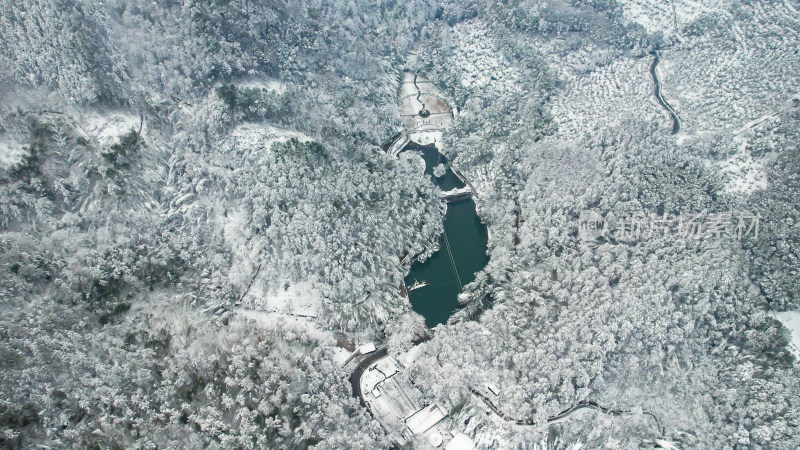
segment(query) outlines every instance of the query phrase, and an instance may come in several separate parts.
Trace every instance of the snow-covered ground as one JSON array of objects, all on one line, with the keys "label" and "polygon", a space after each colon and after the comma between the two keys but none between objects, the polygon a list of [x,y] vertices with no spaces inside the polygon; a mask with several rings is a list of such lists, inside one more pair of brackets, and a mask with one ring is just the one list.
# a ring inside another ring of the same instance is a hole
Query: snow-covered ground
[{"label": "snow-covered ground", "polygon": [[748,195],[757,190],[766,188],[768,183],[763,163],[753,158],[745,149],[745,142],[738,153],[720,162],[719,167],[721,172],[726,175],[728,179],[726,187],[726,191],[736,194]]},{"label": "snow-covered ground", "polygon": [[653,83],[649,72],[650,58],[620,59],[612,63],[588,72],[580,71],[580,62],[561,73],[566,82],[563,95],[556,98],[552,105],[552,114],[559,128],[559,139],[582,137],[587,131],[622,126],[633,117],[645,118],[654,122],[663,123],[665,128],[672,126],[669,117],[657,103],[653,94]]},{"label": "snow-covered ground", "polygon": [[790,350],[794,353],[796,357],[800,360],[800,311],[788,311],[784,312],[779,312],[775,314],[776,318],[791,332]]},{"label": "snow-covered ground", "polygon": [[[733,133],[759,119],[785,109],[789,99],[796,95],[798,79],[797,71],[791,69],[797,67],[800,57],[794,50],[794,44],[800,37],[796,1],[750,3],[742,13],[722,2],[717,7],[718,25],[710,32],[686,40],[662,51],[665,96],[681,115],[683,126],[689,134],[707,131],[722,133]],[[710,1],[701,3],[707,7],[714,7],[715,2]],[[747,21],[742,17],[731,17],[735,14],[747,14]],[[769,121],[760,126],[768,127]]]},{"label": "snow-covered ground", "polygon": [[314,288],[311,282],[306,281],[278,288],[268,288],[264,294],[264,310],[302,316],[308,316],[313,317],[317,315],[320,309],[321,300],[321,296],[318,291]]},{"label": "snow-covered ground", "polygon": [[22,144],[18,142],[10,136],[0,136],[0,168],[4,169],[8,169],[20,162],[25,153]]},{"label": "snow-covered ground", "polygon": [[315,325],[313,321],[302,317],[294,317],[279,313],[249,310],[245,309],[238,309],[235,312],[242,317],[253,321],[262,328],[285,333],[290,332],[296,333],[299,336],[307,336],[322,342],[333,342],[334,338],[332,333],[328,331],[322,330]]},{"label": "snow-covered ground", "polygon": [[437,130],[433,130],[429,131],[417,131],[410,134],[411,140],[416,143],[422,145],[434,145],[439,151],[443,151],[443,141],[442,132]]},{"label": "snow-covered ground", "polygon": [[311,138],[301,133],[265,124],[244,124],[236,127],[228,138],[231,144],[236,148],[253,148],[257,145],[265,149],[269,149],[275,142],[284,142],[294,138],[298,139],[301,142],[311,142]]},{"label": "snow-covered ground", "polygon": [[[412,140],[423,145],[431,144],[436,139],[441,140],[441,134],[436,131],[449,127],[452,123],[454,117],[450,107],[443,93],[423,74],[404,71],[401,76],[401,83],[398,92],[399,103],[398,107],[400,115],[404,118],[406,128],[415,132],[416,137],[412,136]],[[426,116],[420,115],[422,111],[426,111],[430,114]]]},{"label": "snow-covered ground", "polygon": [[248,79],[237,84],[237,87],[245,89],[261,89],[271,91],[279,95],[284,93],[287,88],[287,84],[278,80],[272,79]]},{"label": "snow-covered ground", "polygon": [[350,357],[352,353],[341,347],[335,347],[334,349],[333,360],[338,366],[343,367]]},{"label": "snow-covered ground", "polygon": [[[58,118],[64,117],[71,121],[75,118],[76,132],[80,133],[84,138],[95,141],[101,147],[108,147],[119,142],[120,138],[133,130],[138,132],[141,126],[143,135],[145,128],[141,118],[137,115],[121,111],[106,113],[91,110],[84,112],[73,112],[74,116],[70,117],[65,114],[52,114],[51,117]],[[19,134],[5,133],[0,135],[0,167],[7,169],[19,162],[25,153],[23,141],[25,138]]]},{"label": "snow-covered ground", "polygon": [[673,34],[676,29],[693,21],[702,15],[716,11],[723,5],[722,0],[628,0],[620,3],[623,9],[623,15],[630,22],[634,22],[643,26],[648,33],[662,32],[666,36]]},{"label": "snow-covered ground", "polygon": [[[768,5],[756,3],[749,6],[752,20],[738,20],[729,4],[716,0],[677,1],[673,3],[651,0],[634,0],[623,4],[627,19],[641,23],[650,32],[674,29],[674,18],[677,14],[679,28],[705,15],[715,16],[720,22],[732,24],[698,36],[686,36],[662,50],[658,70],[665,98],[677,111],[681,118],[681,131],[673,137],[678,146],[689,148],[697,143],[720,142],[744,149],[753,129],[763,132],[782,120],[783,115],[797,109],[797,72],[789,69],[798,65],[798,56],[791,45],[780,44],[798,39],[796,6],[787,1]],[[599,130],[624,129],[631,123],[643,121],[659,124],[668,133],[671,123],[669,117],[656,101],[653,92],[653,81],[649,71],[652,58],[646,55],[630,58],[620,57],[601,47],[583,46],[573,51],[560,39],[541,39],[538,46],[553,70],[564,83],[564,87],[548,106],[559,131],[554,140],[581,140]],[[769,185],[764,169],[766,162],[740,150],[726,159],[712,163],[728,180],[727,191],[736,195],[748,195]],[[728,44],[719,46],[720,38]]]},{"label": "snow-covered ground", "polygon": [[92,113],[85,116],[82,120],[82,128],[89,134],[98,141],[101,147],[107,147],[117,143],[121,137],[133,130],[138,132],[141,122],[141,117],[125,112],[116,112],[108,114]]},{"label": "snow-covered ground", "polygon": [[461,74],[461,81],[464,86],[479,87],[486,87],[507,92],[521,92],[521,85],[517,82],[521,75],[513,63],[505,58],[497,42],[491,35],[488,24],[478,21],[469,20],[458,24],[453,27],[453,40],[460,43],[454,47],[453,70]]}]

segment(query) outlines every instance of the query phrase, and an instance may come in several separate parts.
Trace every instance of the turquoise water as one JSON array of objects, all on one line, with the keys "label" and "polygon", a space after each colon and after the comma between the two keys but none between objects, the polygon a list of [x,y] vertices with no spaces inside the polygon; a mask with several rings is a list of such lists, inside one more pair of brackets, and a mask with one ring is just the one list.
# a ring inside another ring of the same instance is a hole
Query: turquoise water
[{"label": "turquoise water", "polygon": [[[409,286],[416,281],[430,281],[430,285],[411,292],[409,297],[414,310],[424,316],[428,328],[445,322],[459,308],[458,295],[461,291],[459,283],[464,286],[473,281],[476,273],[485,267],[489,259],[486,253],[488,237],[487,231],[477,215],[474,202],[469,198],[448,204],[444,225],[445,232],[440,238],[440,249],[424,262],[413,264],[405,282]],[[445,190],[464,187],[463,183],[449,168],[443,177],[437,178],[432,175],[433,167],[440,162],[447,162],[435,148],[427,147],[409,146],[403,151],[416,151],[421,153],[426,162],[426,173],[440,189]],[[455,270],[451,261],[450,252],[455,263]],[[449,241],[450,253],[446,242]]]}]

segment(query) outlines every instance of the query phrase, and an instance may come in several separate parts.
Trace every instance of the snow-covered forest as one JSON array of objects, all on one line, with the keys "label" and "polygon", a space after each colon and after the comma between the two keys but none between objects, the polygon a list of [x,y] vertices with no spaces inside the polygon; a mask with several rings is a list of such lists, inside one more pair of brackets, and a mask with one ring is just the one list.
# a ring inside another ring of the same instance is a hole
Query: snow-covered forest
[{"label": "snow-covered forest", "polygon": [[[562,0],[267,1],[3,0],[0,11],[0,448],[390,448],[397,435],[354,398],[343,357],[368,341],[399,355],[424,338],[405,375],[426,401],[439,401],[455,427],[482,448],[800,448],[800,363],[780,314],[800,311],[800,6],[793,0],[736,1]],[[393,158],[380,149],[403,129],[396,97],[402,70],[421,71],[444,92],[458,116],[444,133],[443,154],[475,186],[477,213],[489,229],[489,263],[459,297],[464,306],[445,324],[428,331],[401,288],[411,256],[423,260],[437,251],[446,207],[434,185],[409,158]],[[578,220],[584,209],[613,217],[675,218],[744,213],[760,216],[760,232],[742,238],[664,234],[626,242],[607,235],[589,243],[578,236]],[[586,401],[637,413],[623,418],[586,411],[555,422],[547,419]],[[653,49],[663,94],[681,117],[679,133],[653,94]],[[473,391],[489,383],[501,387],[492,415]],[[664,430],[660,433],[643,411],[656,415]]]}]

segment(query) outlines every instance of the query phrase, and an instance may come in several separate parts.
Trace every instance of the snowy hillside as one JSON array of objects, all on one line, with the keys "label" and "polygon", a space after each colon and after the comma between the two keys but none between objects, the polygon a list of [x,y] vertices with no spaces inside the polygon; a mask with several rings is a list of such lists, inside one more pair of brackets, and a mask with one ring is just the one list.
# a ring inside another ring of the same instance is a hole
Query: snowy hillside
[{"label": "snowy hillside", "polygon": [[0,448],[527,449],[601,448],[800,449],[800,176],[800,7],[796,0],[753,1],[689,0],[656,1],[479,0],[231,2],[116,0],[23,0],[0,2],[0,400]]},{"label": "snowy hillside", "polygon": [[620,3],[626,20],[642,25],[650,33],[662,33],[668,36],[679,34],[682,27],[698,19],[703,15],[713,15],[725,11],[726,2],[719,0],[673,0],[669,1],[639,0],[631,0]]}]

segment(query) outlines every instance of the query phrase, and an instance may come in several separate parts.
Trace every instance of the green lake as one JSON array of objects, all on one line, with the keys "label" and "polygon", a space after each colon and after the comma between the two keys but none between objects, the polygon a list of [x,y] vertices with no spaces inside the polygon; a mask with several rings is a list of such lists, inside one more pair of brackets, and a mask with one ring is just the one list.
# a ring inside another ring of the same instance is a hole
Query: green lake
[{"label": "green lake", "polygon": [[[427,326],[431,328],[446,321],[460,306],[458,299],[462,287],[474,280],[475,274],[485,267],[489,259],[487,252],[488,233],[486,228],[477,215],[475,204],[471,198],[448,203],[444,224],[445,233],[440,236],[439,250],[423,262],[415,262],[405,280],[408,287],[416,281],[428,281],[430,285],[411,291],[409,297],[414,310],[424,316]],[[464,183],[448,168],[442,177],[433,177],[433,167],[440,163],[446,164],[446,159],[433,147],[423,147],[413,145],[406,147],[405,151],[415,151],[422,155],[426,163],[425,173],[443,191],[464,187]]]}]

